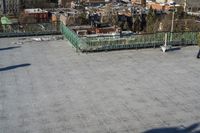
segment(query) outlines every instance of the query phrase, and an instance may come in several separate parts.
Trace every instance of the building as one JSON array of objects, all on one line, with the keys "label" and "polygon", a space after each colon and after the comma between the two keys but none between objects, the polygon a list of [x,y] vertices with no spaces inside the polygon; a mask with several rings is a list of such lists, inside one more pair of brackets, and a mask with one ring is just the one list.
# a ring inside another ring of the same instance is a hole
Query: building
[{"label": "building", "polygon": [[25,15],[33,16],[36,20],[38,22],[45,22],[49,20],[48,13],[48,11],[43,10],[39,8],[35,8],[37,9],[25,9],[24,11]]},{"label": "building", "polygon": [[23,9],[32,8],[52,8],[57,7],[57,3],[54,3],[50,0],[21,0],[21,7],[23,7]]},{"label": "building", "polygon": [[58,5],[61,7],[71,7],[71,4],[74,2],[78,2],[80,0],[58,0]]},{"label": "building", "polygon": [[91,4],[95,3],[99,4],[97,3],[102,3],[109,2],[109,0],[80,0],[87,3],[91,3]]},{"label": "building", "polygon": [[0,3],[0,14],[13,15],[18,15],[20,10],[20,0],[1,0]]},{"label": "building", "polygon": [[58,3],[59,6],[62,7],[70,7],[71,2],[75,0],[59,0]]},{"label": "building", "polygon": [[156,0],[156,2],[161,3],[169,3],[173,1],[177,4],[178,4],[184,7],[185,11],[199,11],[200,9],[200,0]]},{"label": "building", "polygon": [[60,21],[65,25],[79,25],[78,20],[79,22],[80,17],[79,19],[79,12],[71,10],[72,11],[67,11],[60,15]]},{"label": "building", "polygon": [[22,0],[22,5],[23,3],[24,8],[38,8],[43,4],[47,2],[47,0]]},{"label": "building", "polygon": [[146,7],[146,0],[132,0],[130,1],[134,4],[138,4],[144,6],[142,7]]},{"label": "building", "polygon": [[151,8],[158,11],[166,11],[170,10],[172,6],[171,6],[168,4],[159,3],[155,2],[148,2],[147,7],[150,8]]},{"label": "building", "polygon": [[0,3],[0,15],[4,14],[3,13],[3,1],[1,0]]}]

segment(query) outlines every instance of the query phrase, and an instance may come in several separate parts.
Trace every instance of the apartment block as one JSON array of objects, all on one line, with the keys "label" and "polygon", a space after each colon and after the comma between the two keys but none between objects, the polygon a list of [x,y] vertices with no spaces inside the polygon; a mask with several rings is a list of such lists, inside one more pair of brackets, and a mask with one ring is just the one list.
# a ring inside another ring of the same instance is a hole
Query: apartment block
[{"label": "apartment block", "polygon": [[0,7],[0,14],[12,15],[16,15],[19,14],[20,8],[20,0],[1,0],[0,5],[1,9]]}]

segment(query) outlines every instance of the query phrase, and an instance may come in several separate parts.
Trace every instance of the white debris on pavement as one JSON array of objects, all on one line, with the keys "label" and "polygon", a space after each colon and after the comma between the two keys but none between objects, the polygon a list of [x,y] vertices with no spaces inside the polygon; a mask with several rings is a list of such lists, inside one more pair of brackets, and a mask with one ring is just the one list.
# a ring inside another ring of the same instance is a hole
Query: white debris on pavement
[{"label": "white debris on pavement", "polygon": [[16,44],[20,45],[25,43],[34,41],[38,42],[45,41],[53,41],[58,40],[62,40],[65,38],[62,36],[44,36],[40,37],[31,37],[33,38],[29,37],[25,38],[21,38],[17,39],[20,40],[16,42],[12,42],[12,44]]}]

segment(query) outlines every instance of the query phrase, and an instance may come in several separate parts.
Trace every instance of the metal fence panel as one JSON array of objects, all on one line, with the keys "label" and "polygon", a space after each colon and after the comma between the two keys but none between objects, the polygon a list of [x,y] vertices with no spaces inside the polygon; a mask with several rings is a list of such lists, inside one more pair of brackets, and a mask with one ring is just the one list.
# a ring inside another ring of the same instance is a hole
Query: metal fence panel
[{"label": "metal fence panel", "polygon": [[1,29],[0,27],[0,38],[7,37],[17,37],[30,36],[47,35],[56,35],[60,34],[59,26],[60,26],[58,22],[58,24],[48,23],[35,23],[31,24],[27,24],[19,25],[21,24],[4,25],[0,25]]},{"label": "metal fence panel", "polygon": [[[159,47],[163,45],[165,41],[164,39],[165,34],[169,35],[168,36],[168,41],[167,39],[168,44],[173,46],[180,45],[193,45],[197,44],[197,38],[198,32],[180,32],[176,33],[164,32],[160,32],[152,34],[138,34],[130,36],[126,36],[122,37],[118,36],[112,36],[104,37],[106,36],[94,37],[80,37],[73,31],[67,27],[62,24],[61,25],[61,31],[66,38],[70,41],[75,48],[83,52],[88,52],[103,51],[121,49],[131,49],[146,48],[150,48],[150,47],[154,48]],[[172,34],[172,40],[169,39]]]}]

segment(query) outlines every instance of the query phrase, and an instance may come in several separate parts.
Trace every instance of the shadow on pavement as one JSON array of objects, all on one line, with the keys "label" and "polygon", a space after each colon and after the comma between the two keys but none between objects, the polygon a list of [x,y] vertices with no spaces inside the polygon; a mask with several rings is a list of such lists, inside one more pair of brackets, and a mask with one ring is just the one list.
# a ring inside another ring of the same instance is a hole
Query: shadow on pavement
[{"label": "shadow on pavement", "polygon": [[15,48],[20,48],[22,46],[14,46],[12,47],[0,48],[0,51],[8,50],[17,49]]},{"label": "shadow on pavement", "polygon": [[177,51],[182,49],[179,47],[175,47],[173,48],[172,48],[166,51]]},{"label": "shadow on pavement", "polygon": [[144,133],[200,133],[200,129],[199,131],[195,131],[195,129],[197,129],[199,127],[200,123],[197,123],[193,124],[188,127],[174,127],[164,128],[166,127],[162,128],[159,128],[151,129],[147,131],[143,132]]},{"label": "shadow on pavement", "polygon": [[197,55],[198,60],[200,57],[200,48],[199,51]]},{"label": "shadow on pavement", "polygon": [[0,68],[0,73],[2,71],[6,71],[18,68],[22,67],[26,67],[32,65],[30,64],[26,63],[28,64],[23,64],[10,66],[2,68]]}]

